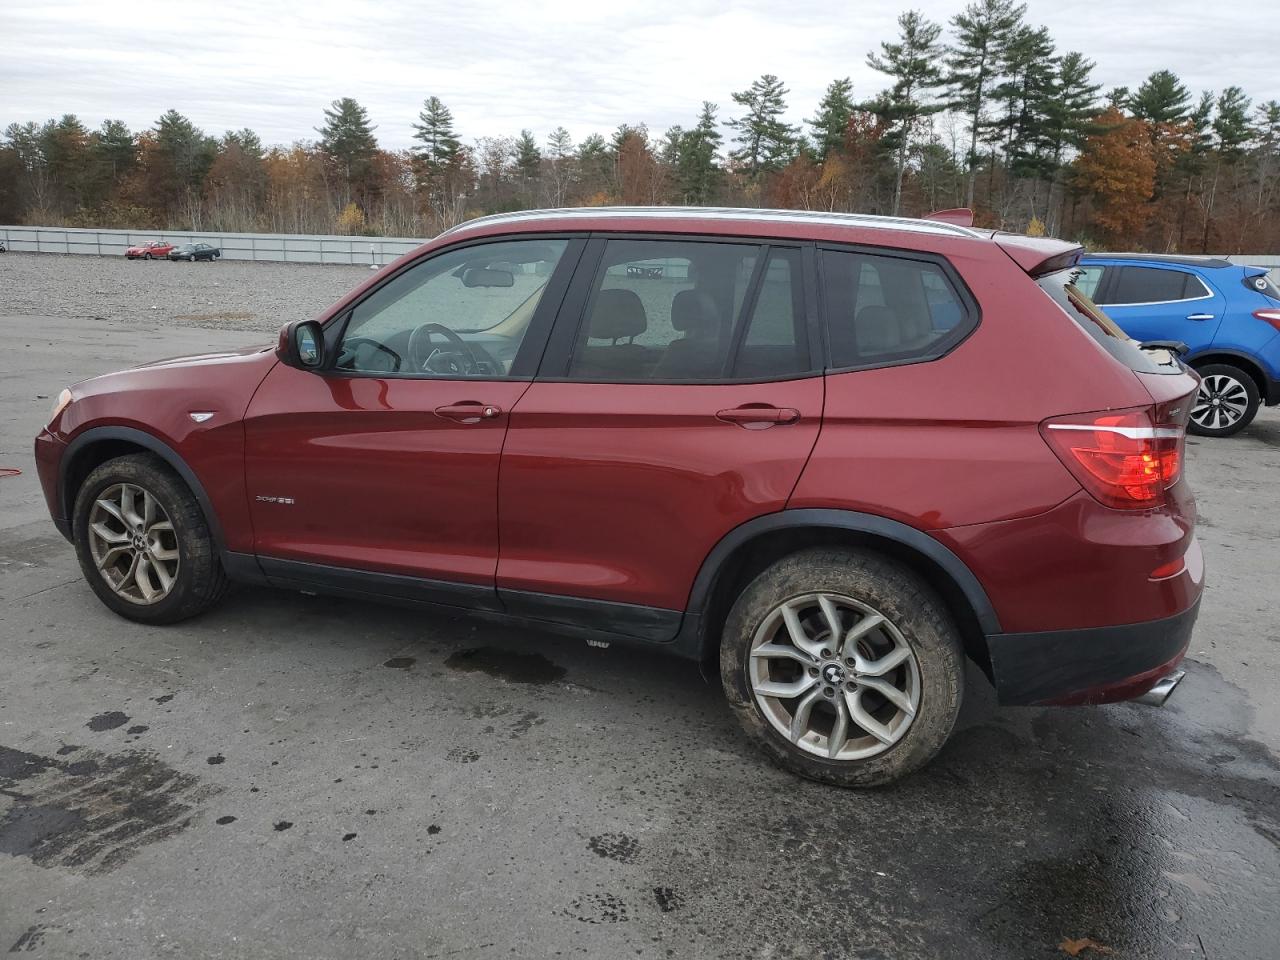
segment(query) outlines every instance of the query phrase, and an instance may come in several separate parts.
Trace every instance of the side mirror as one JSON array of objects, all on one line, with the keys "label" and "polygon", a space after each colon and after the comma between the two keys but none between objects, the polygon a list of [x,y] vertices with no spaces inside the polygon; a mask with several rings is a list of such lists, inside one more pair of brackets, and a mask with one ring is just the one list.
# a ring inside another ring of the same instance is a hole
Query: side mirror
[{"label": "side mirror", "polygon": [[325,361],[325,344],[322,327],[316,321],[294,321],[281,327],[277,353],[284,364],[300,369],[310,370],[322,367]]}]

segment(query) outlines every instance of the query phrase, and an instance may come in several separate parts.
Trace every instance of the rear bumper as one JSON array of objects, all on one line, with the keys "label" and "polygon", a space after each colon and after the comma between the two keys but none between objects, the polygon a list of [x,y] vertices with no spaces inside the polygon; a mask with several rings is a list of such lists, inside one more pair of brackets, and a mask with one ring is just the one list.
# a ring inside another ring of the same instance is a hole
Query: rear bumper
[{"label": "rear bumper", "polygon": [[1280,405],[1280,379],[1274,379],[1266,377],[1264,385],[1263,401],[1265,406],[1271,406]]},{"label": "rear bumper", "polygon": [[1013,634],[999,634],[987,637],[995,686],[1001,704],[1093,704],[1133,699],[1145,693],[1183,658],[1190,641],[1199,608],[1199,599],[1185,611],[1163,619],[1127,625]]}]

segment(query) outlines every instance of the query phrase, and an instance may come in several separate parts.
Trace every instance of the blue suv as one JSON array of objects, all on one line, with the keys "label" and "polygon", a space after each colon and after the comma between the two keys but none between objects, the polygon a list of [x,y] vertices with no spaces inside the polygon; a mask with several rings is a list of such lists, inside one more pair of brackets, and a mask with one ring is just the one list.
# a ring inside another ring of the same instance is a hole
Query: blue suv
[{"label": "blue suv", "polygon": [[1076,285],[1108,314],[1129,336],[1138,341],[1178,341],[1190,347],[1183,360],[1202,376],[1202,385],[1188,428],[1195,434],[1224,437],[1237,433],[1253,420],[1260,405],[1280,404],[1280,290],[1268,276],[1265,268],[1237,265],[1223,259],[1135,254],[1093,254],[1083,257]]}]

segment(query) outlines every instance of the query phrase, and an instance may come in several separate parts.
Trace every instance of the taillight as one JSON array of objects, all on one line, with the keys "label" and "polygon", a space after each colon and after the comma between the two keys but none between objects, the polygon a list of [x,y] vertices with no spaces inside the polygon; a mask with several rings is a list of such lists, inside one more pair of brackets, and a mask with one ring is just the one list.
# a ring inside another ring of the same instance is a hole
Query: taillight
[{"label": "taillight", "polygon": [[1262,320],[1278,330],[1280,330],[1280,309],[1260,309],[1253,312],[1253,316],[1258,319]]},{"label": "taillight", "polygon": [[1185,424],[1157,424],[1153,422],[1151,407],[1092,414],[1083,414],[1050,419],[1041,424],[1041,432],[1058,457],[1089,493],[1106,506],[1121,509],[1145,509],[1164,505],[1166,492],[1180,477],[1184,450]]}]

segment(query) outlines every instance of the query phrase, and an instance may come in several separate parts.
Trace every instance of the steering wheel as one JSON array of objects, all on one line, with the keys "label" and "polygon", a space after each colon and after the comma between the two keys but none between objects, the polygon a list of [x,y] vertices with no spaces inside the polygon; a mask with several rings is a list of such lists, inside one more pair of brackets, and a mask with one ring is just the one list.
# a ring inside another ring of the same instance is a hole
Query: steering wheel
[{"label": "steering wheel", "polygon": [[[414,370],[442,374],[464,375],[475,374],[478,366],[476,358],[468,345],[457,333],[438,323],[426,323],[416,328],[410,336],[407,349],[408,358]],[[432,336],[438,333],[453,349],[442,349],[436,346]]]}]

